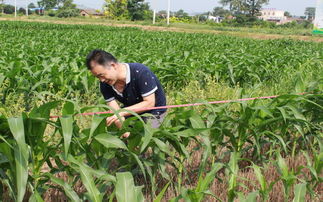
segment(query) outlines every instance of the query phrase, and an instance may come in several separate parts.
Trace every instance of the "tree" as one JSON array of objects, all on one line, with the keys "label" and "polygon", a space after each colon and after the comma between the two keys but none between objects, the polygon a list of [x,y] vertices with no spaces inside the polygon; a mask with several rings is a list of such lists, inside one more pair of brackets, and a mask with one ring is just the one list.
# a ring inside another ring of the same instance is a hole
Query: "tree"
[{"label": "tree", "polygon": [[182,9],[181,9],[174,13],[174,16],[180,18],[188,18],[189,17],[188,13],[187,13]]},{"label": "tree", "polygon": [[4,14],[4,0],[0,0],[0,9],[2,14]]},{"label": "tree", "polygon": [[37,3],[39,7],[46,9],[51,9],[57,6],[59,5],[57,4],[61,1],[57,0],[40,0],[42,1],[38,1]]},{"label": "tree", "polygon": [[212,16],[219,16],[224,17],[230,15],[231,13],[229,10],[225,9],[222,7],[215,7],[211,13]]},{"label": "tree", "polygon": [[224,6],[229,6],[230,11],[236,14],[240,14],[243,13],[248,15],[252,17],[256,16],[259,12],[263,5],[268,3],[270,1],[268,0],[220,0],[219,2]]},{"label": "tree", "polygon": [[292,15],[287,11],[285,11],[284,14],[284,16],[288,17],[292,17]]},{"label": "tree", "polygon": [[73,0],[61,0],[62,4],[63,4],[61,8],[64,9],[76,9],[76,4],[73,3]]},{"label": "tree", "polygon": [[63,18],[71,17],[75,17],[79,15],[79,9],[76,8],[76,4],[73,3],[73,0],[61,0],[62,5],[60,6],[57,12],[57,17],[61,17],[59,18],[65,17]]},{"label": "tree", "polygon": [[28,6],[28,8],[36,8],[36,7],[34,3],[30,3]]},{"label": "tree", "polygon": [[26,14],[26,9],[21,7],[21,8],[18,9],[18,13],[25,14]]},{"label": "tree", "polygon": [[257,15],[264,4],[268,4],[269,0],[245,0],[243,4],[243,9],[241,9],[245,12],[244,13],[252,17],[256,16]]},{"label": "tree", "polygon": [[316,10],[316,8],[314,7],[308,7],[305,9],[305,13],[304,13],[307,18],[307,20],[313,20],[315,16]]},{"label": "tree", "polygon": [[104,11],[105,16],[106,16],[113,19],[128,19],[129,17],[129,13],[127,8],[128,2],[127,0],[105,0]]},{"label": "tree", "polygon": [[130,19],[134,21],[135,20],[144,20],[150,17],[152,13],[151,12],[148,3],[144,3],[144,0],[128,0],[127,3],[127,8],[129,15]]},{"label": "tree", "polygon": [[4,13],[7,14],[13,14],[15,11],[15,7],[11,5],[4,5],[4,9],[3,7],[4,11]]},{"label": "tree", "polygon": [[163,19],[167,17],[167,11],[166,10],[162,10],[158,12],[157,13],[156,15],[161,18]]},{"label": "tree", "polygon": [[229,10],[232,12],[237,12],[238,14],[241,10],[243,5],[243,1],[245,0],[221,0],[218,2],[224,6],[229,6]]}]

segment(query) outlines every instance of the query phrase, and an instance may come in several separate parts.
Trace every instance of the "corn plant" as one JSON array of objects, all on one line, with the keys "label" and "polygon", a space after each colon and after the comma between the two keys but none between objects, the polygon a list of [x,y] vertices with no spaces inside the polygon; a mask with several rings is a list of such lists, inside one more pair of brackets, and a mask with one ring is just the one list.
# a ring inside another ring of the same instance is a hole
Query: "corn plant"
[{"label": "corn plant", "polygon": [[[197,80],[204,86],[210,77],[229,86],[234,86],[238,85],[247,89],[259,86],[263,88],[270,85],[277,87],[279,92],[288,92],[293,91],[296,83],[298,91],[303,89],[299,79],[310,82],[320,79],[320,68],[315,67],[322,67],[321,43],[314,43],[289,40],[270,40],[255,41],[251,39],[245,39],[218,35],[157,32],[148,32],[133,28],[120,28],[84,25],[58,25],[38,23],[18,22],[1,22],[1,30],[0,71],[0,92],[3,106],[6,106],[8,96],[23,96],[25,108],[29,111],[35,105],[36,101],[46,102],[53,97],[60,99],[71,99],[85,101],[84,94],[98,94],[96,81],[84,67],[84,57],[91,49],[100,48],[108,50],[116,55],[122,61],[130,61],[141,62],[152,68],[165,86],[175,86],[177,90],[192,80]],[[81,48],[78,44],[85,44]],[[91,100],[93,104],[95,100]]]},{"label": "corn plant", "polygon": [[202,200],[206,197],[205,196],[209,195],[215,198],[215,200],[219,198],[213,194],[209,189],[209,187],[214,179],[215,179],[217,172],[224,166],[220,163],[214,163],[212,166],[210,171],[203,177],[203,173],[199,175],[198,181],[196,187],[192,189],[190,189],[182,188],[179,196],[170,200],[171,201],[178,201],[182,199],[189,202],[192,201],[204,201]]},{"label": "corn plant", "polygon": [[[278,151],[277,154],[277,166],[278,170],[281,175],[280,178],[283,184],[284,190],[284,195],[285,201],[289,201],[288,200],[292,186],[294,185],[298,178],[297,176],[300,172],[301,167],[300,169],[299,167],[296,171],[293,169],[289,169],[285,161],[279,153]],[[295,192],[298,196],[300,191],[299,188],[296,189]],[[305,188],[306,190],[306,185]],[[302,189],[303,191],[303,188]]]},{"label": "corn plant", "polygon": [[270,183],[270,184],[267,183],[265,178],[260,167],[255,164],[253,164],[252,167],[256,176],[257,180],[258,181],[260,185],[260,190],[259,188],[258,192],[262,199],[262,201],[267,201],[269,198],[269,194],[272,190],[273,187],[276,182],[275,181]]},{"label": "corn plant", "polygon": [[[66,25],[0,21],[1,36],[0,63],[0,197],[10,195],[6,199],[21,201],[29,194],[31,201],[40,201],[48,188],[63,191],[70,201],[123,201],[135,200],[142,201],[142,196],[148,193],[159,202],[169,187],[173,188],[177,198],[201,202],[207,194],[212,196],[209,186],[227,154],[231,154],[229,163],[223,164],[228,179],[227,200],[253,201],[258,195],[264,201],[268,200],[273,184],[266,184],[261,168],[275,159],[287,200],[294,185],[295,201],[299,201],[308,192],[313,198],[318,196],[314,191],[323,180],[320,176],[322,165],[322,123],[323,105],[321,72],[322,62],[322,43],[303,42],[285,39],[279,40],[256,40],[218,35],[142,31],[136,28],[121,28],[86,25]],[[197,80],[203,90],[210,78],[226,88],[240,88],[240,98],[255,96],[251,93],[256,89],[255,94],[284,94],[272,100],[232,103],[195,108],[170,110],[160,129],[154,129],[144,123],[141,117],[134,113],[124,122],[121,130],[114,127],[106,127],[105,120],[109,115],[94,115],[91,119],[81,118],[75,114],[90,111],[105,111],[110,109],[99,98],[98,83],[84,66],[84,56],[93,48],[100,48],[113,53],[120,61],[144,63],[154,71],[169,92],[178,92],[193,80]],[[238,192],[238,188],[245,186],[238,182],[240,168],[238,164],[246,160],[252,167],[260,184],[259,190],[246,194]],[[196,187],[186,187],[186,182],[190,181],[185,163],[192,161],[192,141],[202,150]],[[307,179],[300,179],[301,166],[297,171],[288,169],[282,156],[294,157],[303,151],[308,163],[302,166],[309,169],[311,177]],[[48,118],[53,108],[63,116],[56,119]],[[80,182],[85,189],[84,193],[77,193],[74,189]],[[119,137],[125,132],[131,132],[131,136],[125,140]],[[167,167],[174,169],[176,178],[168,172]],[[310,92],[306,95],[295,95],[294,92]],[[66,175],[66,182],[59,178],[60,173]],[[123,186],[128,186],[131,192],[124,192]],[[143,179],[141,184],[137,185],[137,179]],[[222,156],[219,151],[227,151]],[[18,115],[10,118],[8,114]],[[160,186],[164,187],[159,194]],[[216,159],[214,164],[210,159]]]}]

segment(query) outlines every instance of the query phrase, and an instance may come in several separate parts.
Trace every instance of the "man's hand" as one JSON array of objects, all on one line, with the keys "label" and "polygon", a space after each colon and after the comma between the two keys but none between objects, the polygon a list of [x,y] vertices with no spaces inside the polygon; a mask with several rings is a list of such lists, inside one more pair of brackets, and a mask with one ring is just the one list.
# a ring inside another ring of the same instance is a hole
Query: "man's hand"
[{"label": "man's hand", "polygon": [[[122,123],[119,118],[115,115],[114,115],[110,117],[107,117],[106,122],[107,126],[109,126],[114,123],[120,130],[122,127]],[[122,138],[128,138],[130,136],[130,132],[128,132],[124,133],[121,137]],[[122,114],[120,115],[123,122],[126,119],[122,116],[121,116]]]},{"label": "man's hand", "polygon": [[126,119],[121,115],[123,114],[119,114],[121,118],[121,120],[118,120],[120,119],[116,116],[118,115],[114,115],[106,118],[106,122],[107,126],[109,126],[114,123],[118,128],[121,128],[122,126],[122,122]]},{"label": "man's hand", "polygon": [[121,137],[122,138],[128,138],[130,136],[130,132],[128,132],[124,133]]}]

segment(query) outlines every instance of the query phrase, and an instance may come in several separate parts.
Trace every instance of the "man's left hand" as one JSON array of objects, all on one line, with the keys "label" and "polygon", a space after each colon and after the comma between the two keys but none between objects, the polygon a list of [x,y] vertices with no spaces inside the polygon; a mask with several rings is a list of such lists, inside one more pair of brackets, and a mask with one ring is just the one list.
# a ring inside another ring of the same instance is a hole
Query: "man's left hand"
[{"label": "man's left hand", "polygon": [[120,118],[121,116],[121,120],[116,116],[118,115],[114,115],[106,118],[106,122],[107,126],[109,126],[114,123],[115,123],[117,127],[121,127],[122,123],[121,125],[121,121],[123,121],[126,119],[121,115],[123,114],[119,114]]}]

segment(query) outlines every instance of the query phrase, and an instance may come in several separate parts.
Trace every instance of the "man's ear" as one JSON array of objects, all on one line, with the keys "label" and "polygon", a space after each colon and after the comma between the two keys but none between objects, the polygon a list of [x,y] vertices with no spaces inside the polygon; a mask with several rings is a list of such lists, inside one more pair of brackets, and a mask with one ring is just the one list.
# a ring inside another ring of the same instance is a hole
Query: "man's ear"
[{"label": "man's ear", "polygon": [[111,66],[115,71],[117,68],[117,63],[112,62],[111,65]]}]

